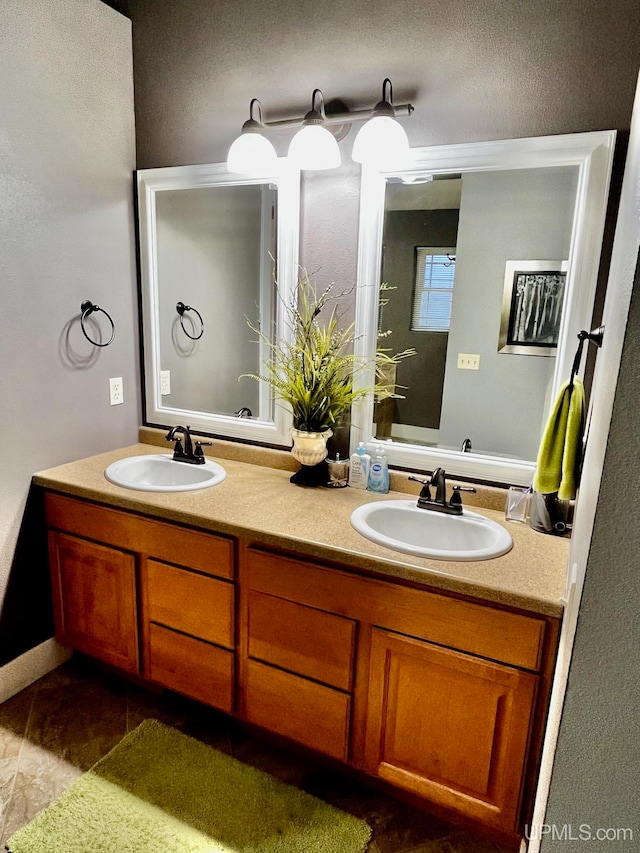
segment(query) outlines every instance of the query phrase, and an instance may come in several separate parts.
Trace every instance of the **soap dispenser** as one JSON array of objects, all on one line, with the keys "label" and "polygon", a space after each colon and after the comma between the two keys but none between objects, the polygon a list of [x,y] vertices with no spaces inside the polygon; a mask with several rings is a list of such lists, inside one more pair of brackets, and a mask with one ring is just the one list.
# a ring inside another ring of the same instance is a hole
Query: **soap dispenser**
[{"label": "soap dispenser", "polygon": [[350,487],[364,489],[368,488],[368,481],[371,461],[371,457],[366,451],[366,447],[364,442],[359,442],[357,449],[350,457],[349,479],[348,483]]},{"label": "soap dispenser", "polygon": [[372,492],[385,494],[389,492],[389,481],[388,462],[383,449],[378,446],[372,459],[369,474],[367,489]]}]

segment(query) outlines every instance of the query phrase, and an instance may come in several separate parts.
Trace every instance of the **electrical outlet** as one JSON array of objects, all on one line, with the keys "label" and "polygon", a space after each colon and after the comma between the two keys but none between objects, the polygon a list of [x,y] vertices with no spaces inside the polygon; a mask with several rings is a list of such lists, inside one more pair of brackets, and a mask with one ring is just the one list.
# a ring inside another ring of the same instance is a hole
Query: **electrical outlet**
[{"label": "electrical outlet", "polygon": [[479,354],[458,353],[457,367],[460,369],[475,370],[479,370],[479,361],[480,357]]},{"label": "electrical outlet", "polygon": [[123,392],[123,382],[122,377],[109,378],[110,400],[110,405],[118,405],[124,403]]},{"label": "electrical outlet", "polygon": [[162,396],[170,395],[171,391],[170,378],[170,370],[160,370],[160,392]]}]

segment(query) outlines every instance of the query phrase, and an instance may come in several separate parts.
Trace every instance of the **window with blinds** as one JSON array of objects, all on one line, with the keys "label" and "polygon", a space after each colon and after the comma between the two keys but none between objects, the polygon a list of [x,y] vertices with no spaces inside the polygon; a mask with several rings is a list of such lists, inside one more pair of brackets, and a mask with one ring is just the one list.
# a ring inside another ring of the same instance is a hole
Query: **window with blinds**
[{"label": "window with blinds", "polygon": [[411,325],[411,331],[448,331],[450,325],[455,269],[455,248],[439,247],[416,247],[416,267]]}]

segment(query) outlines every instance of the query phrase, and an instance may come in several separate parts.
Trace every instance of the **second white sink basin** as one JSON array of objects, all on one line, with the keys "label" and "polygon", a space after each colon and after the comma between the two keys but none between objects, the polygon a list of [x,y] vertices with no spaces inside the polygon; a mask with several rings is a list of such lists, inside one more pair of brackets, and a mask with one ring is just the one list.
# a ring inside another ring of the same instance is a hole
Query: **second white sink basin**
[{"label": "second white sink basin", "polygon": [[222,466],[210,459],[199,465],[172,460],[172,454],[149,454],[127,457],[112,463],[105,469],[105,477],[114,484],[131,489],[156,492],[179,492],[207,488],[222,482],[226,476],[226,471]]},{"label": "second white sink basin", "polygon": [[465,509],[462,515],[456,516],[418,508],[415,500],[391,500],[364,504],[354,510],[351,516],[351,524],[361,534],[372,541],[396,551],[429,558],[452,561],[474,561],[490,559],[506,553],[512,548],[513,542],[510,534],[504,527],[490,519]]}]

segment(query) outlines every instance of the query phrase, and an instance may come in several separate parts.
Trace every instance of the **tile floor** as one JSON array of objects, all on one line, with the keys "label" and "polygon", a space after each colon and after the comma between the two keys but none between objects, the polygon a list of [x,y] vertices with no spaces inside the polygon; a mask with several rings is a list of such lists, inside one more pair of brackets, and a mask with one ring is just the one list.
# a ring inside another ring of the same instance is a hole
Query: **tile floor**
[{"label": "tile floor", "polygon": [[81,658],[74,658],[0,706],[0,849],[15,830],[24,824],[111,749],[128,732],[149,716],[156,718],[242,760],[268,772],[368,821],[374,832],[367,853],[502,853],[495,844],[476,838],[447,823],[297,755],[245,731],[239,723],[209,708],[168,692],[157,693],[129,683]]}]

